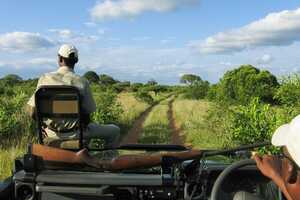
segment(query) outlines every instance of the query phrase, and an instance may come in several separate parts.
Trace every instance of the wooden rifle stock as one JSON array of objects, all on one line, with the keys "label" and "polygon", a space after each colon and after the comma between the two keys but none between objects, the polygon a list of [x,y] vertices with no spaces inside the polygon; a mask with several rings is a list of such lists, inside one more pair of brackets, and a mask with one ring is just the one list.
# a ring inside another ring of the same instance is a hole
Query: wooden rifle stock
[{"label": "wooden rifle stock", "polygon": [[51,147],[37,144],[32,144],[32,154],[40,157],[46,161],[52,161],[65,163],[72,164],[86,164],[86,165],[101,169],[114,171],[119,170],[142,168],[158,166],[160,165],[164,156],[173,157],[180,160],[186,160],[195,158],[201,155],[203,153],[199,150],[190,150],[179,152],[173,152],[155,153],[147,154],[127,155],[123,155],[118,157],[111,160],[103,160],[90,156],[86,148],[85,149],[75,152]]}]

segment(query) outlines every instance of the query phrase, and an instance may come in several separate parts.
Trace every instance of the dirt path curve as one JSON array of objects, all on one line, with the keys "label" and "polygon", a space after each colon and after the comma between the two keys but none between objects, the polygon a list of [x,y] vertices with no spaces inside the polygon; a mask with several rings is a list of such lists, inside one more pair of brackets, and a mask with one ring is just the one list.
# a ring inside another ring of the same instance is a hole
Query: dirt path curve
[{"label": "dirt path curve", "polygon": [[134,123],[132,127],[128,132],[126,136],[124,137],[120,143],[120,145],[127,144],[131,144],[138,143],[138,140],[142,131],[143,125],[144,122],[151,111],[152,111],[153,107],[157,104],[155,104],[146,109],[138,118]]},{"label": "dirt path curve", "polygon": [[169,127],[171,131],[172,136],[171,137],[171,144],[182,145],[184,145],[184,139],[181,135],[182,130],[181,129],[176,123],[174,115],[173,104],[175,97],[168,102],[168,107],[169,107],[167,115],[168,115],[169,125]]}]

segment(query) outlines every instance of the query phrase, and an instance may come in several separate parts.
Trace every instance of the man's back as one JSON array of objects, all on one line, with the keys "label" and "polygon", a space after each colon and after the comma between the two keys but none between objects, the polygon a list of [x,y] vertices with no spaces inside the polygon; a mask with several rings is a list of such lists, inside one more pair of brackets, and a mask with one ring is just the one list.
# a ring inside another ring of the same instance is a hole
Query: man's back
[{"label": "man's back", "polygon": [[[74,86],[78,88],[81,94],[82,98],[82,108],[84,114],[89,114],[95,111],[96,108],[95,103],[90,90],[89,85],[87,80],[74,73],[73,69],[66,66],[61,66],[57,71],[53,72],[47,73],[41,76],[38,82],[37,88],[47,85],[59,85]],[[55,118],[57,119],[45,119],[44,122],[47,128],[48,132],[71,132],[75,130],[78,126],[78,121],[73,119],[61,119]],[[28,102],[29,106],[35,107],[34,94]]]}]

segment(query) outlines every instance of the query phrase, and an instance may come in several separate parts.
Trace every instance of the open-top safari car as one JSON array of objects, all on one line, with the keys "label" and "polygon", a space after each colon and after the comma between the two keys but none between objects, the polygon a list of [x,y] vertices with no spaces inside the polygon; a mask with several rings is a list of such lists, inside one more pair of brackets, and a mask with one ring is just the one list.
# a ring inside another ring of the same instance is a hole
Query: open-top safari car
[{"label": "open-top safari car", "polygon": [[[248,150],[265,144],[251,145],[229,150],[192,150],[179,145],[160,145],[134,144],[122,145],[113,149],[101,149],[90,146],[90,141],[83,138],[81,125],[79,138],[73,141],[49,141],[42,131],[42,117],[61,117],[78,118],[80,124],[81,119],[80,110],[80,94],[73,88],[67,88],[50,87],[41,89],[36,93],[38,131],[41,144],[30,144],[27,153],[23,157],[16,159],[12,176],[0,184],[0,199],[35,200],[43,199],[48,200],[71,200],[126,199],[194,199],[204,199],[221,200],[232,199],[238,191],[245,191],[255,194],[263,195],[267,199],[283,199],[281,193],[270,180],[263,176],[257,169],[253,160],[249,159],[244,159],[237,161],[236,157],[247,157]],[[115,158],[107,159],[102,157],[105,151],[119,151],[119,155],[115,154]],[[216,159],[212,157],[223,155],[226,159]],[[53,147],[42,145],[46,142]]]}]

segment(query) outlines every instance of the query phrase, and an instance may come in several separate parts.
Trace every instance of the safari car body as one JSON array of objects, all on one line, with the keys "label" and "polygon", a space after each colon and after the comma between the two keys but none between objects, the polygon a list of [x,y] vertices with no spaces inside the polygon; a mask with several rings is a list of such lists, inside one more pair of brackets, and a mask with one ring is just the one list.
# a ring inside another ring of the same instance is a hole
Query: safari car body
[{"label": "safari car body", "polygon": [[[58,199],[65,200],[83,200],[112,199],[188,199],[187,195],[189,188],[192,184],[198,184],[194,199],[210,199],[212,189],[218,177],[231,163],[228,163],[206,159],[197,160],[196,170],[192,168],[186,168],[194,162],[191,160],[173,164],[167,160],[157,167],[147,169],[125,170],[117,172],[99,171],[95,169],[76,166],[53,167],[53,163],[47,163],[32,155],[27,154],[22,158],[15,160],[15,166],[13,176],[2,183],[0,187],[0,199],[37,200],[54,200]],[[234,195],[237,191],[245,191],[253,193],[264,193],[270,181],[259,173],[255,165],[243,167],[234,171],[223,183],[221,189],[221,199],[232,199]],[[282,195],[275,189],[275,196],[281,199]],[[180,171],[188,169],[185,176]]]}]

